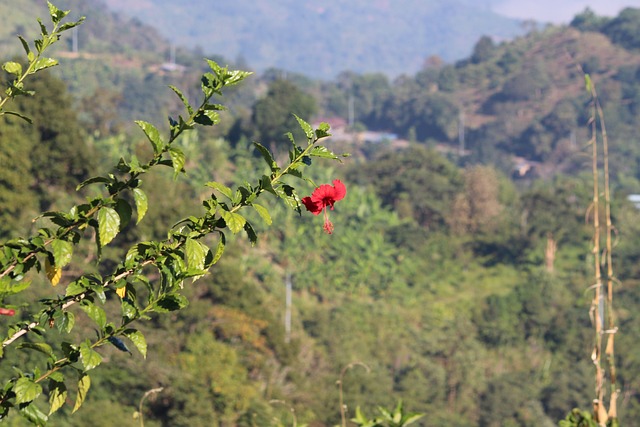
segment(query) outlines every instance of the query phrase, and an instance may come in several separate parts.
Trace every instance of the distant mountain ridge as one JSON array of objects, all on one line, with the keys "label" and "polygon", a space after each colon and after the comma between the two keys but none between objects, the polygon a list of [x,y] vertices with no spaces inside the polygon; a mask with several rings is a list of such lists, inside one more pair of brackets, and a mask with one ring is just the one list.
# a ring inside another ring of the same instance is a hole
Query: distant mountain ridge
[{"label": "distant mountain ridge", "polygon": [[466,0],[404,0],[400,8],[391,0],[353,0],[346,2],[327,0],[321,3],[301,2],[297,0],[238,0],[231,2],[211,2],[207,0],[191,0],[179,3],[171,0],[110,0],[109,7],[153,26],[173,43],[191,48],[200,47],[206,55],[220,55],[231,60],[241,58],[258,71],[274,68],[301,73],[314,78],[332,78],[346,69],[360,73],[382,72],[390,76],[416,73],[429,56],[436,55],[449,62],[468,56],[477,40],[484,34],[498,41],[512,38],[525,32],[520,21],[500,16],[490,11],[491,0],[473,2]]}]

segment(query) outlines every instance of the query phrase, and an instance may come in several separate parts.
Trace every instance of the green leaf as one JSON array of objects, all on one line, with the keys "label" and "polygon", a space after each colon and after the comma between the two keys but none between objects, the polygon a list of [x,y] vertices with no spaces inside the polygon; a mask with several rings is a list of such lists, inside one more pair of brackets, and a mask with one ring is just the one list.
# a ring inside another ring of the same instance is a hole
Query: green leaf
[{"label": "green leaf", "polygon": [[124,298],[121,303],[121,308],[123,317],[130,319],[135,319],[138,315],[138,311],[137,309],[130,299],[126,298]]},{"label": "green leaf", "polygon": [[113,208],[107,207],[102,207],[98,213],[99,244],[102,247],[108,244],[119,232],[120,218],[117,212]]},{"label": "green leaf", "polygon": [[254,141],[254,145],[258,150],[261,154],[267,164],[272,172],[276,172],[279,168],[270,151],[265,147],[259,143]]},{"label": "green leaf", "polygon": [[34,72],[38,71],[58,65],[58,61],[52,58],[41,58],[36,61],[36,62],[34,66]]},{"label": "green leaf", "polygon": [[143,334],[139,331],[135,329],[126,329],[123,333],[134,345],[143,356],[145,359],[147,354],[147,343],[145,338]]},{"label": "green leaf", "polygon": [[172,85],[169,85],[169,87],[180,99],[183,103],[187,110],[189,114],[189,115],[193,115],[194,111],[193,109],[186,98],[180,90],[176,87]]},{"label": "green leaf", "polygon": [[88,185],[95,183],[110,183],[114,180],[106,177],[99,176],[97,177],[93,177],[86,180],[81,183],[76,187],[76,191],[77,191]]},{"label": "green leaf", "polygon": [[20,404],[30,402],[37,398],[42,392],[42,387],[31,379],[26,377],[20,377],[16,382],[13,390],[16,395],[16,403]]},{"label": "green leaf", "polygon": [[163,295],[156,303],[156,311],[161,312],[167,312],[179,310],[187,306],[188,302],[187,298],[181,295],[177,294]]},{"label": "green leaf", "polygon": [[137,219],[136,223],[139,223],[144,217],[147,211],[148,207],[148,199],[146,194],[142,190],[138,188],[133,189],[134,198],[136,206],[137,214]]},{"label": "green leaf", "polygon": [[106,314],[103,308],[102,308],[90,301],[86,300],[80,305],[81,309],[85,312],[90,319],[91,319],[102,329],[106,326]]},{"label": "green leaf", "polygon": [[1,116],[3,114],[16,116],[24,120],[30,124],[33,124],[32,119],[22,114],[16,112],[10,111],[4,111],[0,113]]},{"label": "green leaf", "polygon": [[247,220],[241,215],[234,212],[224,211],[226,210],[221,210],[221,215],[227,225],[231,231],[235,234],[242,230]]},{"label": "green leaf", "polygon": [[226,243],[226,238],[224,234],[220,232],[220,238],[217,245],[216,252],[213,257],[212,264],[214,264],[218,262],[222,255],[224,251]]},{"label": "green leaf", "polygon": [[255,209],[262,218],[267,225],[271,225],[272,223],[272,219],[268,210],[264,207],[260,205],[253,203],[251,206]]},{"label": "green leaf", "polygon": [[68,15],[69,11],[63,11],[59,9],[48,1],[47,2],[48,6],[50,15],[53,22],[55,24],[59,23],[64,17]]},{"label": "green leaf", "polygon": [[42,412],[35,404],[32,403],[28,404],[20,405],[19,410],[21,415],[28,420],[34,425],[39,426],[45,426],[48,421],[47,415]]},{"label": "green leaf", "polygon": [[49,401],[50,407],[49,416],[55,412],[63,406],[66,400],[67,396],[67,390],[66,386],[63,382],[53,381],[49,381]]},{"label": "green leaf", "polygon": [[233,199],[233,193],[231,189],[225,185],[218,182],[213,181],[211,182],[207,182],[204,186],[210,187],[216,190],[217,190],[229,199]]},{"label": "green leaf", "polygon": [[72,28],[76,27],[80,25],[84,22],[85,18],[86,17],[80,17],[78,21],[66,23],[60,26],[58,31],[61,32],[65,31]]},{"label": "green leaf", "polygon": [[[18,36],[18,37],[24,49],[26,54],[29,56],[29,55],[31,52],[30,48],[27,41],[26,40],[23,36],[19,35]],[[28,59],[31,60],[31,58]]]},{"label": "green leaf", "polygon": [[67,265],[71,260],[73,252],[73,244],[68,241],[56,239],[51,243],[52,247],[52,251],[54,259],[54,263],[57,268],[61,268]]},{"label": "green leaf", "polygon": [[310,156],[339,160],[339,157],[331,151],[326,148],[327,147],[321,146],[315,146],[317,147],[313,147],[309,153]]},{"label": "green leaf", "polygon": [[318,129],[316,129],[316,138],[320,139],[326,137],[331,136],[330,132],[329,134],[330,127],[328,123],[323,122],[319,124]]},{"label": "green leaf", "polygon": [[33,342],[23,342],[17,347],[21,349],[23,348],[35,350],[45,354],[48,356],[54,356],[53,351],[50,345],[41,342],[37,343]]},{"label": "green leaf", "polygon": [[300,126],[304,132],[307,138],[311,140],[314,139],[314,131],[312,126],[308,123],[296,115],[294,113],[294,116],[298,122]]},{"label": "green leaf", "polygon": [[98,366],[102,362],[102,358],[100,354],[95,351],[90,345],[88,341],[86,341],[80,345],[80,357],[85,371],[88,371]]},{"label": "green leaf", "polygon": [[5,276],[0,279],[0,294],[6,296],[19,293],[28,288],[31,284],[31,280],[24,280],[17,282],[9,277]]},{"label": "green leaf", "polygon": [[22,68],[21,64],[17,62],[10,61],[8,62],[7,62],[2,65],[2,69],[11,74],[18,76],[18,77],[22,75]]},{"label": "green leaf", "polygon": [[75,324],[75,316],[72,312],[66,311],[63,314],[61,321],[58,324],[58,328],[60,331],[64,331],[68,333],[72,330]]},{"label": "green leaf", "polygon": [[114,207],[120,219],[120,223],[119,230],[122,231],[127,225],[130,221],[132,215],[132,211],[131,206],[125,199],[118,198]]},{"label": "green leaf", "polygon": [[257,235],[252,225],[248,222],[246,222],[243,227],[248,236],[249,240],[253,247],[257,241]]},{"label": "green leaf", "polygon": [[186,258],[188,267],[194,269],[203,270],[205,263],[205,259],[208,252],[209,251],[207,247],[198,241],[193,239],[187,238],[185,244]]},{"label": "green leaf", "polygon": [[86,397],[91,384],[90,376],[85,373],[83,373],[80,378],[78,383],[77,390],[77,396],[75,404],[72,413],[75,413],[82,405]]},{"label": "green leaf", "polygon": [[83,284],[83,283],[78,280],[71,282],[67,287],[66,291],[65,296],[73,296],[81,294],[86,291],[86,287]]},{"label": "green leaf", "polygon": [[134,121],[144,132],[151,143],[153,147],[155,154],[160,154],[163,150],[165,144],[161,139],[158,129],[153,125],[147,122],[138,120],[140,121]]},{"label": "green leaf", "polygon": [[173,147],[169,148],[169,153],[172,161],[172,165],[174,170],[174,178],[178,176],[180,172],[184,172],[185,159],[185,155],[180,149]]},{"label": "green leaf", "polygon": [[195,122],[204,126],[211,126],[219,123],[220,118],[219,114],[215,111],[211,110],[200,110],[194,118],[194,122]]}]

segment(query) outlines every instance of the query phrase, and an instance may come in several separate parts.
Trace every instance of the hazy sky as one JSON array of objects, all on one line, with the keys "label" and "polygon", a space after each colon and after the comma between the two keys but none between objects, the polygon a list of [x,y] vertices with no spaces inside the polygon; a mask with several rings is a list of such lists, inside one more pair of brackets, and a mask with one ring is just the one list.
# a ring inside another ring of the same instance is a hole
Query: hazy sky
[{"label": "hazy sky", "polygon": [[540,22],[569,23],[574,16],[588,7],[599,15],[609,16],[613,16],[617,15],[619,11],[626,7],[640,7],[640,0],[532,0],[497,0],[494,9],[497,12],[511,17],[525,19],[533,19]]}]

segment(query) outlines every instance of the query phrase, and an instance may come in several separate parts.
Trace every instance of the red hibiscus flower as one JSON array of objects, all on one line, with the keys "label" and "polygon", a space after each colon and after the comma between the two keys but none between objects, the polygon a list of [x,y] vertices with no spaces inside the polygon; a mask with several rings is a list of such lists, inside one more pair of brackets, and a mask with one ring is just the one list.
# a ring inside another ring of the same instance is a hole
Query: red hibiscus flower
[{"label": "red hibiscus flower", "polygon": [[318,215],[324,211],[325,221],[323,228],[328,234],[332,234],[334,227],[328,217],[327,207],[333,210],[335,202],[344,198],[346,194],[346,186],[339,180],[334,180],[333,185],[324,184],[315,189],[311,196],[305,197],[301,200],[307,210],[316,215]]}]

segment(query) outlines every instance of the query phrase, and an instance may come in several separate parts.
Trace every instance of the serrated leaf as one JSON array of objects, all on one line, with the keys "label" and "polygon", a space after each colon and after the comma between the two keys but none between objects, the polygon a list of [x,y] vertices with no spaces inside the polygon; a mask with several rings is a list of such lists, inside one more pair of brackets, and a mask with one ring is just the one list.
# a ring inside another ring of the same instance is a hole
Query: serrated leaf
[{"label": "serrated leaf", "polygon": [[130,203],[123,199],[118,198],[114,208],[118,214],[120,219],[120,223],[119,230],[122,231],[127,225],[130,221],[132,214],[132,209]]},{"label": "serrated leaf", "polygon": [[138,188],[134,188],[133,190],[135,204],[136,204],[137,215],[137,219],[136,223],[138,223],[142,220],[146,213],[148,208],[148,200],[147,196],[144,191]]},{"label": "serrated leaf", "polygon": [[52,58],[41,58],[36,61],[36,62],[34,66],[34,72],[38,71],[58,65],[58,61]]},{"label": "serrated leaf", "polygon": [[67,390],[66,386],[64,382],[58,381],[49,381],[49,401],[50,407],[49,416],[55,412],[63,406],[66,401],[67,395]]},{"label": "serrated leaf", "polygon": [[75,404],[72,413],[75,413],[82,405],[85,399],[90,388],[91,382],[89,375],[85,373],[80,377],[77,388],[77,396]]},{"label": "serrated leaf", "polygon": [[113,208],[107,207],[102,207],[98,213],[98,218],[99,243],[101,247],[106,245],[113,240],[114,237],[118,234],[120,225],[120,218],[117,212]]},{"label": "serrated leaf", "polygon": [[54,266],[49,260],[49,256],[45,260],[45,272],[47,277],[51,283],[54,287],[58,284],[61,278],[62,274],[62,269]]},{"label": "serrated leaf", "polygon": [[217,245],[216,251],[213,258],[212,263],[212,264],[216,264],[218,262],[222,255],[224,251],[226,243],[226,238],[224,234],[220,232],[220,238]]},{"label": "serrated leaf", "polygon": [[315,146],[317,147],[313,147],[309,153],[310,156],[339,160],[339,157],[331,151],[325,147],[323,146]]},{"label": "serrated leaf", "polygon": [[186,98],[180,90],[176,87],[172,85],[169,85],[169,87],[180,99],[183,103],[189,113],[189,115],[193,115],[194,111],[193,109]]},{"label": "serrated leaf", "polygon": [[257,142],[254,142],[254,145],[258,150],[261,154],[267,164],[272,172],[279,170],[279,169],[276,162],[273,157],[271,152],[265,147],[261,144]]},{"label": "serrated leaf", "polygon": [[86,291],[86,287],[79,281],[72,281],[67,287],[66,291],[65,296],[73,296],[81,294]]},{"label": "serrated leaf", "polygon": [[80,345],[80,357],[85,371],[88,371],[98,366],[102,361],[102,356],[98,353],[90,346],[88,342],[85,342]]},{"label": "serrated leaf", "polygon": [[[27,41],[26,40],[23,36],[19,35],[18,36],[18,37],[24,49],[26,54],[29,55],[31,52],[30,48]],[[30,57],[29,60],[31,60]]]},{"label": "serrated leaf", "polygon": [[37,343],[33,342],[23,342],[17,347],[21,349],[23,348],[35,350],[45,354],[48,356],[53,356],[53,351],[50,345],[41,342]]},{"label": "serrated leaf", "polygon": [[106,313],[103,309],[92,302],[86,301],[81,304],[81,308],[87,315],[91,319],[102,329],[106,326]]},{"label": "serrated leaf", "polygon": [[30,402],[37,398],[42,392],[42,387],[31,379],[26,377],[20,377],[16,382],[13,388],[13,390],[16,395],[16,403],[20,404]]},{"label": "serrated leaf", "polygon": [[88,185],[95,183],[111,183],[113,180],[109,178],[100,176],[96,177],[93,177],[86,180],[81,183],[76,187],[76,191],[77,191],[83,188]]},{"label": "serrated leaf", "polygon": [[75,316],[72,312],[66,311],[65,311],[60,322],[58,322],[58,328],[60,331],[64,331],[68,333],[72,330],[75,324]]},{"label": "serrated leaf", "polygon": [[267,225],[271,225],[272,223],[272,219],[268,210],[264,207],[260,205],[253,203],[251,206],[255,209],[262,218]]},{"label": "serrated leaf", "polygon": [[180,310],[188,305],[188,300],[184,296],[177,294],[170,295],[165,295],[160,298],[156,303],[156,311],[162,312],[166,312]]},{"label": "serrated leaf", "polygon": [[18,76],[18,77],[22,75],[22,68],[21,64],[17,62],[10,61],[8,62],[7,62],[2,65],[2,69],[11,74]]},{"label": "serrated leaf", "polygon": [[217,190],[229,199],[231,200],[233,197],[233,193],[231,189],[225,185],[221,183],[213,181],[211,182],[207,182],[204,186],[210,187],[216,190]]},{"label": "serrated leaf", "polygon": [[51,243],[55,266],[55,267],[60,268],[64,267],[71,261],[73,252],[73,244],[68,241],[56,239]]},{"label": "serrated leaf", "polygon": [[51,3],[47,1],[48,6],[50,15],[53,22],[56,23],[60,22],[64,17],[68,15],[69,11],[63,11],[59,9]]},{"label": "serrated leaf", "polygon": [[247,220],[241,215],[234,212],[224,211],[226,210],[221,210],[221,215],[229,229],[235,234],[242,230]]},{"label": "serrated leaf", "polygon": [[169,154],[172,161],[172,166],[174,170],[174,178],[178,176],[180,172],[183,172],[186,159],[184,153],[179,149],[175,147],[171,147],[169,150]]},{"label": "serrated leaf", "polygon": [[318,139],[330,136],[332,135],[329,133],[330,127],[329,123],[323,122],[319,124],[319,125],[315,132]]},{"label": "serrated leaf", "polygon": [[312,126],[308,123],[296,115],[294,113],[294,116],[308,139],[313,139],[314,137],[314,131]]},{"label": "serrated leaf", "polygon": [[161,139],[158,129],[152,124],[147,122],[139,120],[135,122],[143,131],[151,143],[153,147],[155,155],[162,152],[164,147],[164,143]]},{"label": "serrated leaf", "polygon": [[34,425],[39,426],[45,426],[48,421],[47,415],[42,412],[35,404],[31,403],[32,404],[28,404],[20,405],[19,408],[20,414]]},{"label": "serrated leaf", "polygon": [[251,244],[254,245],[257,241],[257,235],[252,225],[248,222],[246,222],[243,227],[248,236],[249,239]]},{"label": "serrated leaf", "polygon": [[187,264],[189,268],[194,269],[203,270],[205,263],[205,259],[208,252],[209,251],[207,247],[198,241],[187,237],[185,244],[185,248]]},{"label": "serrated leaf", "polygon": [[135,329],[126,329],[123,333],[134,345],[143,356],[145,359],[147,354],[147,343],[145,338],[143,334],[139,331]]},{"label": "serrated leaf", "polygon": [[211,126],[219,123],[220,118],[219,114],[215,111],[211,110],[201,110],[194,118],[194,122],[204,126]]}]

